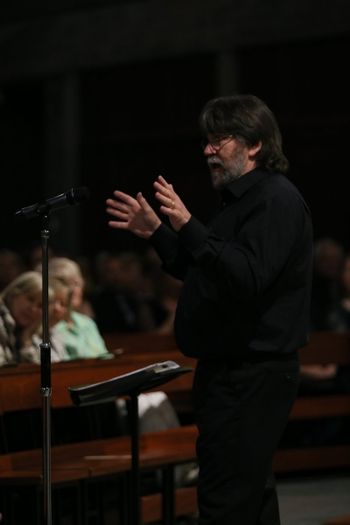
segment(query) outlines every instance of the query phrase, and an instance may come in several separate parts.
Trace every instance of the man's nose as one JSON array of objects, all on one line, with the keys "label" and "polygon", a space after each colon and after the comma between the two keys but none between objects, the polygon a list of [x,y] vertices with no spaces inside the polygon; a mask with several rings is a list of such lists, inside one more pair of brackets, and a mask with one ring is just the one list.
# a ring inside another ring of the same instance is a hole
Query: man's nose
[{"label": "man's nose", "polygon": [[216,153],[215,149],[211,143],[209,142],[207,142],[204,147],[203,152],[206,157],[212,155]]}]

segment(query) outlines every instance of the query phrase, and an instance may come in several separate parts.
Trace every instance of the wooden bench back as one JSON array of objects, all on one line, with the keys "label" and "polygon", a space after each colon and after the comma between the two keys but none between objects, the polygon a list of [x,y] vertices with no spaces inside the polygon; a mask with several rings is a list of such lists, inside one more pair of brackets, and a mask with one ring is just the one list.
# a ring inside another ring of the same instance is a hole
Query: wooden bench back
[{"label": "wooden bench back", "polygon": [[[194,360],[185,358],[178,352],[173,351],[167,352],[158,352],[143,354],[132,354],[127,353],[117,356],[112,360],[91,359],[58,363],[52,364],[52,395],[51,399],[53,408],[72,406],[68,387],[99,382],[130,372],[154,363],[169,360],[174,360],[181,365],[194,367]],[[7,412],[21,410],[27,410],[41,407],[40,374],[40,366],[32,364],[21,364],[15,367],[6,367],[0,368],[0,414]],[[191,386],[192,377],[191,373],[177,378],[162,387],[163,390],[170,393],[179,390],[188,390]]]},{"label": "wooden bench back", "polygon": [[[123,351],[112,360],[93,359],[56,363],[52,365],[52,390],[51,403],[53,408],[72,406],[68,388],[70,386],[94,383],[124,374],[154,363],[169,360],[175,360],[179,365],[195,368],[196,363],[195,359],[185,357],[178,351],[173,336],[147,334],[118,334],[106,336],[106,342],[110,350],[117,348]],[[0,368],[0,415],[7,412],[40,408],[42,404],[40,388],[40,366],[32,364],[19,364],[21,365]],[[300,350],[300,360],[302,364],[325,364],[329,363],[350,364],[350,335],[346,333],[319,332],[311,335],[309,344]],[[187,373],[162,386],[162,390],[168,393],[170,397],[183,394],[190,391],[193,379],[193,373]]]},{"label": "wooden bench back", "polygon": [[335,363],[341,365],[350,365],[350,333],[322,332],[315,332],[311,334],[309,343],[299,351],[300,360],[301,364],[324,364]]}]

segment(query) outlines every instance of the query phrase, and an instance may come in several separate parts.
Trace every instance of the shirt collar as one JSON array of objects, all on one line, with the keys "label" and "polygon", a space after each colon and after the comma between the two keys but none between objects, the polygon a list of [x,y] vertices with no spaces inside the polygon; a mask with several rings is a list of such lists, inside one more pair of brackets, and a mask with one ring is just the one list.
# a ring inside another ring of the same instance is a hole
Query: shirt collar
[{"label": "shirt collar", "polygon": [[221,195],[223,203],[228,203],[232,201],[234,196],[237,200],[245,194],[248,190],[263,179],[271,175],[268,171],[260,168],[256,168],[245,174],[236,180],[230,183],[221,190]]}]

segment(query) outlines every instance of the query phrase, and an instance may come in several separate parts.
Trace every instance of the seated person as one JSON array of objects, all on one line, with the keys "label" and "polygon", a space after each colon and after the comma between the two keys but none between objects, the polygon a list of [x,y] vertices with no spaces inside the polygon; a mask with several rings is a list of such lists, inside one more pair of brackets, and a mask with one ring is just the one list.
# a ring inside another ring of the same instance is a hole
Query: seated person
[{"label": "seated person", "polygon": [[339,242],[332,238],[321,238],[316,241],[314,247],[314,258],[313,279],[311,301],[311,330],[316,331],[329,330],[329,314],[339,299],[339,280],[344,258],[344,251],[343,247]]},{"label": "seated person", "polygon": [[97,324],[102,333],[124,332],[129,333],[153,330],[157,324],[154,305],[146,283],[141,260],[138,254],[130,252],[122,252],[118,254],[106,253],[100,255],[96,270],[97,274],[98,286],[91,295],[90,299]]},{"label": "seated person", "polygon": [[[22,362],[29,362],[40,363],[40,353],[39,349],[40,339],[39,335],[42,317],[42,277],[40,273],[33,271],[23,273],[13,280],[2,292],[0,298],[0,366]],[[52,350],[51,359],[54,362],[62,359],[62,346]],[[53,290],[49,285],[49,302],[53,299]]]},{"label": "seated person", "polygon": [[[49,285],[50,292],[49,301],[49,334],[51,349],[51,362],[57,362],[69,360],[69,356],[66,350],[63,339],[60,334],[55,333],[55,328],[56,324],[64,319],[69,308],[71,297],[71,289],[66,284],[59,280],[54,278],[49,278]],[[37,350],[42,340],[42,326],[39,331],[33,334],[32,341]],[[22,350],[27,354],[31,353],[36,356],[37,356],[34,362],[39,362],[40,358],[40,352],[33,352],[32,344]]]},{"label": "seated person", "polygon": [[[325,365],[301,365],[302,376],[301,387],[303,391],[321,393],[340,391],[350,391],[349,374],[349,367],[340,367],[333,363]],[[350,255],[346,255],[343,261],[338,278],[336,282],[336,296],[339,298],[329,305],[329,310],[324,321],[324,328],[329,331],[342,332],[350,331]]]},{"label": "seated person", "polygon": [[113,354],[109,353],[95,322],[92,318],[78,311],[83,302],[83,297],[84,281],[78,264],[74,261],[68,258],[62,257],[53,257],[49,263],[49,272],[50,278],[59,280],[70,288],[70,296],[69,307],[65,310],[64,318],[57,323],[53,329],[53,333],[56,337],[60,337],[66,349],[67,355],[69,360],[75,359],[92,358],[108,358],[113,357]]},{"label": "seated person", "polygon": [[[339,282],[342,278],[341,275],[344,262],[344,250],[341,244],[333,238],[321,238],[316,241],[314,247],[314,262],[313,281],[311,303],[311,331],[327,331],[335,329],[334,320],[334,311],[339,303]],[[338,367],[335,364],[331,363],[326,365],[301,365],[301,380],[300,391],[303,393],[317,393],[321,394],[334,390]]]},{"label": "seated person", "polygon": [[338,332],[343,332],[350,331],[350,254],[345,256],[339,279],[339,298],[331,310],[327,319],[328,329]]}]

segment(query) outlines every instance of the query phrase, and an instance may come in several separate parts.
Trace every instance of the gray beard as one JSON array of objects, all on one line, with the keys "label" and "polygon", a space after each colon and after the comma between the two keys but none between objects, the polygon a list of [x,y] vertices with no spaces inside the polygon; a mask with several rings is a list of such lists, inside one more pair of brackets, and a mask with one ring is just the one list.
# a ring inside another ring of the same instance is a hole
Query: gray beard
[{"label": "gray beard", "polygon": [[[238,154],[232,161],[230,166],[226,169],[220,172],[211,172],[211,176],[213,187],[216,189],[220,189],[226,186],[232,182],[240,178],[245,172],[245,166],[243,156]],[[217,162],[213,162],[213,164],[222,164]],[[210,168],[211,161],[209,161],[208,163]]]},{"label": "gray beard", "polygon": [[243,174],[244,173],[238,172],[233,172],[226,170],[225,170],[219,174],[212,174],[212,183],[215,189],[219,189],[224,187],[231,183],[232,182],[240,178]]}]

